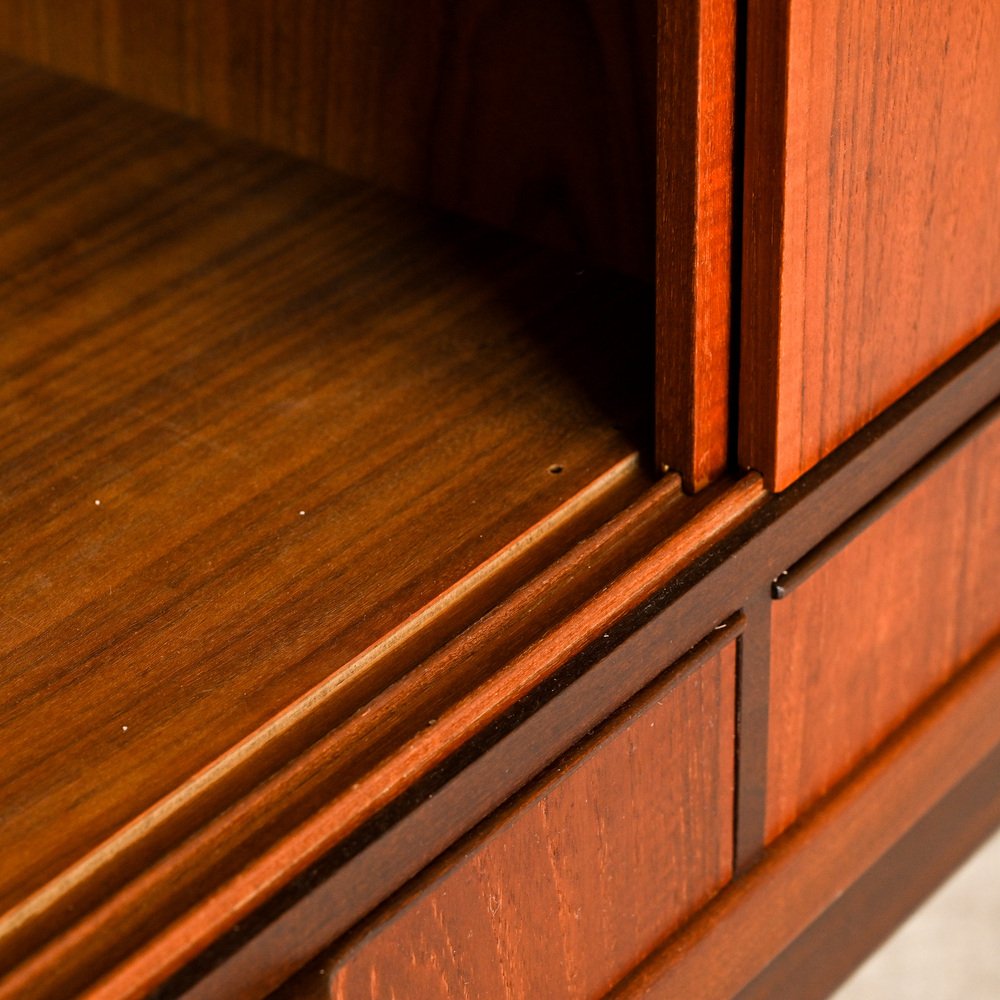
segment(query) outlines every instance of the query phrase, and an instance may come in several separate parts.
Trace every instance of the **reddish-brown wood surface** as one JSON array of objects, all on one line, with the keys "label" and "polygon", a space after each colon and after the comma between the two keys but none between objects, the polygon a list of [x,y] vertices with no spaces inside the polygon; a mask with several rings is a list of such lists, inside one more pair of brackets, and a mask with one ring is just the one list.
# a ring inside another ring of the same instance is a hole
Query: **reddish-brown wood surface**
[{"label": "reddish-brown wood surface", "polygon": [[748,16],[748,82],[740,414],[740,460],[764,473],[771,488],[782,489],[982,331],[1000,314],[1000,5],[959,0],[844,0],[820,4],[784,0],[750,5]]},{"label": "reddish-brown wood surface", "polygon": [[841,786],[770,847],[759,864],[721,891],[705,909],[652,955],[610,995],[619,1000],[668,997],[731,1000],[878,861],[926,814],[998,749],[1000,738],[996,723],[996,706],[1000,697],[1000,642],[994,642],[936,695]]},{"label": "reddish-brown wood surface", "polygon": [[653,264],[657,0],[567,2],[558,0],[282,0],[6,0],[0,6],[0,48],[110,87],[156,105],[184,113],[489,222],[581,252],[595,260],[649,277]]},{"label": "reddish-brown wood surface", "polygon": [[767,837],[774,838],[894,728],[1000,628],[1000,601],[995,584],[1000,578],[1000,497],[995,476],[1000,457],[1000,420],[994,419],[953,457],[781,601],[772,604],[771,675],[767,802]]},{"label": "reddish-brown wood surface", "polygon": [[657,459],[660,465],[680,470],[688,488],[699,489],[721,474],[729,459],[730,322],[736,27],[736,0],[660,0],[657,237]]},{"label": "reddish-brown wood surface", "polygon": [[[579,648],[580,635],[617,616],[616,608],[636,608],[597,643],[565,666],[573,680],[553,698],[536,686],[530,710],[497,719],[464,747],[462,769],[348,862],[333,855],[281,899],[259,912],[250,927],[234,928],[172,981],[175,991],[210,1000],[229,992],[241,997],[260,996],[262,970],[279,983],[385,897],[384,885],[398,886],[423,866],[409,867],[422,853],[425,865],[453,841],[469,815],[481,820],[500,801],[490,796],[499,789],[514,792],[533,771],[526,769],[556,740],[564,748],[615,705],[615,692],[637,690],[650,665],[679,655],[716,623],[719,608],[739,608],[751,594],[798,560],[946,438],[986,406],[972,424],[980,424],[996,394],[1000,369],[1000,328],[994,328],[877,419],[868,433],[859,435],[790,490],[759,503],[760,495],[751,490],[742,503],[730,492],[686,530],[664,544],[523,656],[485,683],[470,702],[480,714],[532,687],[532,677],[552,676],[543,661],[566,647]],[[719,956],[726,954],[751,976],[774,954],[772,938],[756,949],[762,922],[796,879],[795,873],[741,925],[739,951],[722,951],[728,930],[723,923],[707,950],[696,949],[687,996],[706,973],[729,975]],[[573,554],[574,573],[590,576],[591,561],[603,545],[597,539]],[[778,936],[806,925],[817,912],[789,914]],[[861,868],[844,867],[840,857],[829,874],[849,881],[870,862],[862,855]],[[414,768],[404,754],[388,769],[375,771],[373,781]],[[526,593],[547,593],[550,585],[541,577]],[[134,973],[148,972],[149,956],[140,955]],[[713,538],[717,543],[692,562],[690,557]],[[336,807],[321,809],[316,821],[323,824]],[[939,790],[940,764],[927,786]],[[488,625],[471,643],[495,634]],[[505,735],[495,744],[490,735],[500,726]],[[257,878],[252,871],[242,889],[249,891]],[[877,810],[880,791],[865,806]],[[944,747],[940,759],[951,759],[955,752]],[[964,766],[961,745],[955,767]],[[852,859],[857,844],[843,848]],[[644,521],[636,504],[633,516]]]},{"label": "reddish-brown wood surface", "polygon": [[706,662],[642,695],[602,732],[553,769],[540,786],[503,813],[347,943],[299,976],[293,995],[449,998],[590,997],[601,995],[726,881],[731,873],[735,658],[732,644]]}]

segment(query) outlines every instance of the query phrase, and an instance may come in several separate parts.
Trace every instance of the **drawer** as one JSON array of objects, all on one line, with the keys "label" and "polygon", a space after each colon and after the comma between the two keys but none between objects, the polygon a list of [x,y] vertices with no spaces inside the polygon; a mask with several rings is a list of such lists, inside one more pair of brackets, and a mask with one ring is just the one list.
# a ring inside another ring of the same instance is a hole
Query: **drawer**
[{"label": "drawer", "polygon": [[1000,4],[987,0],[831,0],[825,3],[778,0],[749,4],[744,287],[740,447],[742,464],[763,470],[773,488],[783,489],[1000,317]]},{"label": "drawer", "polygon": [[606,991],[729,879],[732,871],[735,641],[708,659],[669,671],[499,813],[483,825],[344,944],[315,962],[277,994],[286,997],[403,997],[438,998],[593,997]]},{"label": "drawer", "polygon": [[995,418],[829,560],[770,606],[772,627],[766,823],[768,840],[775,838],[979,651],[1000,629],[1000,498],[994,473],[1000,461],[1000,419]]}]

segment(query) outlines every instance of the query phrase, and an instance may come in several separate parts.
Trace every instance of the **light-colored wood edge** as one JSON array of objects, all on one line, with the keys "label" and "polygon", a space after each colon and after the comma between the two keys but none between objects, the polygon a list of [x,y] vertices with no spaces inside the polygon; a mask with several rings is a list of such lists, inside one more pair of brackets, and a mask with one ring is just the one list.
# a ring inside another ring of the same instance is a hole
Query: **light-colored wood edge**
[{"label": "light-colored wood edge", "polygon": [[785,834],[766,853],[758,865],[720,893],[702,913],[651,956],[610,995],[618,999],[659,996],[731,999],[962,779],[1000,744],[995,706],[1000,702],[1000,641],[996,639],[845,782]]}]

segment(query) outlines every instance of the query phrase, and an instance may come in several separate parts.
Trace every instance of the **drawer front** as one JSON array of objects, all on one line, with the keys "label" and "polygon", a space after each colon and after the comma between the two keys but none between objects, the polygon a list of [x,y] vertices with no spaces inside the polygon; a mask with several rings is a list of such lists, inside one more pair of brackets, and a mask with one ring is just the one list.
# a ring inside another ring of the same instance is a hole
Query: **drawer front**
[{"label": "drawer front", "polygon": [[783,599],[772,603],[771,686],[768,757],[767,836],[772,840],[882,740],[1000,630],[1000,497],[995,474],[1000,460],[1000,419],[995,419],[933,473]]},{"label": "drawer front", "polygon": [[603,993],[730,878],[732,863],[735,647],[734,642],[706,661],[658,681],[458,848],[348,944],[316,963],[324,973],[308,970],[311,996],[452,998],[591,997]]},{"label": "drawer front", "polygon": [[780,0],[750,4],[748,15],[748,81],[743,374],[741,390],[741,459],[765,472],[774,488],[782,489],[1000,317],[1000,6],[994,0]]}]

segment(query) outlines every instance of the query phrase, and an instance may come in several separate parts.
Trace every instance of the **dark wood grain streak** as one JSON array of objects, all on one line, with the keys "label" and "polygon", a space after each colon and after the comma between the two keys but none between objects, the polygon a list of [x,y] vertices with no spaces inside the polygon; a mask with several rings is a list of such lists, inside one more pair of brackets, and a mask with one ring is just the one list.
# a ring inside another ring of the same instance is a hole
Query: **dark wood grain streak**
[{"label": "dark wood grain streak", "polygon": [[279,996],[348,998],[362,995],[380,998],[409,995],[431,998],[456,996],[581,998],[601,995],[728,880],[732,866],[732,814],[735,657],[732,641],[718,654],[656,682],[528,790],[436,865],[394,903],[336,948],[318,958]]},{"label": "dark wood grain streak", "polygon": [[916,466],[834,532],[820,544],[778,577],[772,585],[772,595],[777,601],[786,598],[818,571],[853,540],[876,522],[973,439],[1000,414],[1000,403],[986,409],[932,452]]},{"label": "dark wood grain streak", "polygon": [[725,471],[729,458],[730,324],[736,35],[736,5],[734,0],[660,0],[658,156],[657,315],[657,463],[681,472],[687,489],[698,490]]},{"label": "dark wood grain streak", "polygon": [[1000,826],[1000,752],[998,748],[942,800],[865,873],[738,995],[738,1000],[769,1000],[776,997],[794,997],[798,1000],[825,1000],[912,912]]},{"label": "dark wood grain streak", "polygon": [[783,1],[749,7],[746,205],[740,455],[743,463],[763,471],[770,489],[784,488],[1000,317],[1000,60],[1000,6],[951,0],[850,0],[820,5]]},{"label": "dark wood grain streak", "polygon": [[474,0],[283,0],[6,0],[0,7],[0,48],[169,110],[177,111],[470,216],[582,254],[647,278],[653,270],[655,174],[656,1]]},{"label": "dark wood grain streak", "polygon": [[991,637],[1000,635],[1000,598],[995,587],[1000,575],[1000,498],[994,474],[1000,460],[1000,419],[993,418],[972,436],[927,478],[782,601],[773,602],[772,615],[767,803],[767,838],[772,840],[848,771]]},{"label": "dark wood grain streak", "polygon": [[[489,788],[512,791],[545,760],[549,747],[558,743],[567,721],[589,716],[595,722],[615,704],[616,692],[633,685],[644,664],[680,655],[711,627],[714,608],[745,606],[752,594],[747,587],[763,585],[878,494],[996,395],[1000,365],[1000,330],[993,330],[957,357],[785,493],[772,497],[735,528],[724,529],[721,539],[686,569],[667,563],[659,585],[669,584],[558,672],[523,698],[517,709],[467,741],[452,757],[456,767],[426,785],[416,785],[391,808],[392,820],[369,835],[360,854],[350,845],[331,853],[272,903],[260,908],[250,926],[229,933],[182,973],[166,995],[182,995],[206,976],[218,974],[216,986],[232,979],[245,989],[263,963],[283,964],[299,953],[303,962],[414,873],[412,843],[427,843],[426,863],[490,811]],[[322,943],[325,921],[338,928]]]},{"label": "dark wood grain streak", "polygon": [[1000,645],[995,643],[980,654],[851,777],[768,849],[761,863],[723,890],[703,911],[609,995],[619,1000],[646,997],[698,997],[707,1000],[727,1000],[737,995],[839,897],[1000,745],[994,708],[1000,695]]}]

